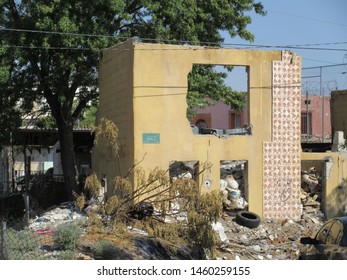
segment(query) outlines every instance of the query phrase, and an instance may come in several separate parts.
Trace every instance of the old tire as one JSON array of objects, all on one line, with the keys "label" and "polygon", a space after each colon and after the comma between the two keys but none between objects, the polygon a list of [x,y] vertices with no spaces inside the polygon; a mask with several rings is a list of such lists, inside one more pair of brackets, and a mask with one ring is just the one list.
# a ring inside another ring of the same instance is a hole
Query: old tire
[{"label": "old tire", "polygon": [[259,216],[255,213],[247,211],[240,211],[236,213],[236,222],[240,225],[250,228],[255,228],[259,226],[261,220]]}]

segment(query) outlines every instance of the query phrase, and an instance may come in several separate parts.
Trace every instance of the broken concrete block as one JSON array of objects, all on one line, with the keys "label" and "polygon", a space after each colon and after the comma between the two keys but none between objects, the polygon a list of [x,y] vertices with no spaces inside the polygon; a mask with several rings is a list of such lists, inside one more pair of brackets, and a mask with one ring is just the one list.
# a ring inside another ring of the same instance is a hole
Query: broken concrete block
[{"label": "broken concrete block", "polygon": [[332,152],[334,152],[345,151],[346,149],[345,145],[344,132],[342,131],[335,131],[333,139]]}]

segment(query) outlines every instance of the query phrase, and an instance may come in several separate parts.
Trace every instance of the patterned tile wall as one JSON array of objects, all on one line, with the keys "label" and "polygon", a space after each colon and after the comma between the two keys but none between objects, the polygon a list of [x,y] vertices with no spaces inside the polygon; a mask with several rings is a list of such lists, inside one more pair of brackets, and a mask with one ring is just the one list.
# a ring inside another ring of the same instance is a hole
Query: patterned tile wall
[{"label": "patterned tile wall", "polygon": [[299,220],[301,215],[302,209],[300,198],[301,170],[300,120],[301,116],[301,59],[287,50],[282,53],[282,61],[273,61],[272,115],[272,141],[263,143],[263,201],[264,217],[271,219],[290,219]]}]

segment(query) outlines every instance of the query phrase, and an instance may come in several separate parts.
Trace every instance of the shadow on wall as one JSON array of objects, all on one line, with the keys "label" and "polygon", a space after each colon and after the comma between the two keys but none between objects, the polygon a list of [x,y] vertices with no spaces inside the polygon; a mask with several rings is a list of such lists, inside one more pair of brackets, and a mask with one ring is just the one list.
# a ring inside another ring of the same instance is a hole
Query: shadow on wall
[{"label": "shadow on wall", "polygon": [[326,199],[327,199],[327,204],[326,213],[334,213],[334,216],[346,216],[347,214],[347,178],[343,178],[341,184],[336,187]]}]

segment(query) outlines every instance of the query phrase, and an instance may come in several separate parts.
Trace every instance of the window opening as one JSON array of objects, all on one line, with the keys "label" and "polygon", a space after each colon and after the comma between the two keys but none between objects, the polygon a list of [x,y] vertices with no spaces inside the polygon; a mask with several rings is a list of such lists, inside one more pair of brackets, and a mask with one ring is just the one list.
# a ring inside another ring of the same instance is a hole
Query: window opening
[{"label": "window opening", "polygon": [[324,167],[323,165],[324,161],[314,160],[308,161],[301,161],[301,202],[303,206],[303,211],[306,213],[311,213],[323,210],[322,204],[324,203],[322,200],[324,187],[325,189],[323,178],[323,171]]},{"label": "window opening", "polygon": [[235,135],[247,135],[251,134],[251,126],[249,122],[248,89],[248,67],[244,66],[208,65],[198,64],[194,64],[191,71],[188,75],[187,114],[187,117],[192,127],[194,134],[211,134],[228,136]]},{"label": "window opening", "polygon": [[[176,161],[174,160],[169,162],[169,174],[170,180],[172,184],[178,179],[182,179],[193,180],[197,182],[196,186],[198,186],[199,164],[199,162],[195,160],[189,161]],[[174,213],[179,213],[179,193],[172,193],[172,190],[170,193],[170,210]],[[198,187],[196,191],[198,192]]]},{"label": "window opening", "polygon": [[243,160],[224,160],[220,162],[220,188],[223,194],[223,207],[227,210],[237,210],[235,211],[248,209],[247,194],[247,161]]}]

